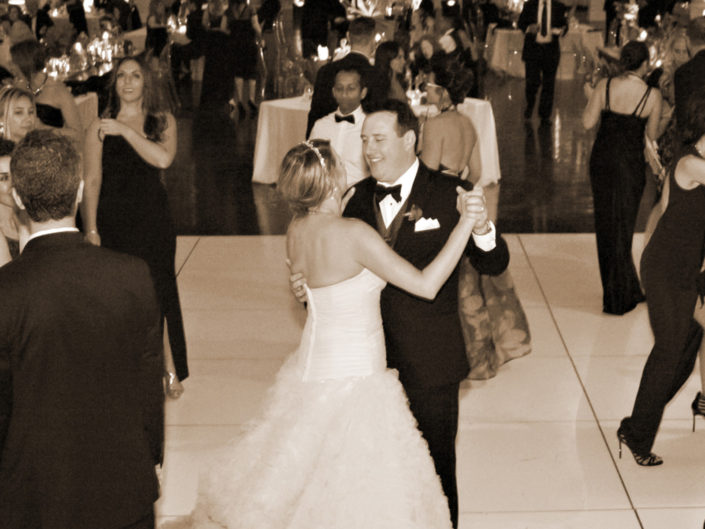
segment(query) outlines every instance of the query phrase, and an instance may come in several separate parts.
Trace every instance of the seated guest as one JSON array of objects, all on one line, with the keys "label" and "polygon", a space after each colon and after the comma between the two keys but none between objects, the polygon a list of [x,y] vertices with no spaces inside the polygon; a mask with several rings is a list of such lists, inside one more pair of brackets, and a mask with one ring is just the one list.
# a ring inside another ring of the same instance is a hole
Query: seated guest
[{"label": "seated guest", "polygon": [[0,90],[0,126],[2,138],[14,142],[19,142],[30,131],[36,127],[36,112],[34,100],[32,93],[20,88],[14,87],[5,87]]},{"label": "seated guest", "polygon": [[329,140],[331,145],[342,161],[346,171],[347,187],[350,187],[368,176],[369,171],[363,156],[361,133],[365,114],[361,106],[361,102],[367,94],[367,89],[364,85],[360,71],[354,68],[347,68],[338,71],[332,91],[338,106],[337,110],[316,121],[311,133],[311,138]]},{"label": "seated guest", "polygon": [[386,41],[379,44],[375,53],[375,66],[386,85],[385,93],[387,98],[399,100],[403,102],[407,102],[404,77],[406,70],[406,61],[404,51],[398,43],[393,41]]},{"label": "seated guest", "polygon": [[10,50],[13,62],[17,68],[18,74],[15,80],[16,84],[31,91],[35,96],[37,115],[41,123],[40,127],[51,127],[61,134],[79,142],[83,140],[83,128],[78,108],[70,91],[62,82],[51,78],[44,70],[46,59],[44,48],[35,41],[31,40],[12,45]]}]

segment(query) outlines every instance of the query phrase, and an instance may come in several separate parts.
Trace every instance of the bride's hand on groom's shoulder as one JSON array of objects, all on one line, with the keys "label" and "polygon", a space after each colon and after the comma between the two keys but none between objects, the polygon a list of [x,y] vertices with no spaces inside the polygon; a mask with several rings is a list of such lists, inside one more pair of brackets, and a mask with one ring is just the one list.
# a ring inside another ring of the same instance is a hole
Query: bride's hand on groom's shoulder
[{"label": "bride's hand on groom's shoulder", "polygon": [[[307,295],[305,287],[306,285],[306,279],[302,273],[290,273],[289,280],[290,289],[296,298],[300,303],[307,303]],[[291,262],[288,258],[286,262],[291,272]]]}]

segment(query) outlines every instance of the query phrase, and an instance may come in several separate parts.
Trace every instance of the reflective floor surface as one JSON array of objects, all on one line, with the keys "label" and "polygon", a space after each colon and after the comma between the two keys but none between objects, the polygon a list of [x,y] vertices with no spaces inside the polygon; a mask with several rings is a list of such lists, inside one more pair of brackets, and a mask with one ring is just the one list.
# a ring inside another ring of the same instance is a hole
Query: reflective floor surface
[{"label": "reflective floor surface", "polygon": [[[504,365],[493,380],[464,382],[461,389],[460,426],[457,442],[461,529],[701,529],[705,515],[705,421],[698,417],[695,433],[691,433],[690,402],[701,386],[695,374],[667,408],[654,450],[666,463],[654,468],[638,467],[628,452],[618,459],[616,433],[619,419],[629,413],[652,340],[644,304],[622,318],[601,314],[601,294],[593,234],[515,234],[507,236],[512,256],[510,270],[531,327],[534,348],[530,354]],[[166,456],[162,498],[157,506],[161,519],[189,514],[195,499],[200,457],[240,434],[243,423],[255,415],[285,356],[297,346],[306,314],[288,291],[283,236],[183,237],[178,240],[177,268],[191,368],[182,399],[167,402]],[[637,260],[642,250],[642,236],[636,235],[634,253]],[[227,221],[237,226],[237,215]]]}]

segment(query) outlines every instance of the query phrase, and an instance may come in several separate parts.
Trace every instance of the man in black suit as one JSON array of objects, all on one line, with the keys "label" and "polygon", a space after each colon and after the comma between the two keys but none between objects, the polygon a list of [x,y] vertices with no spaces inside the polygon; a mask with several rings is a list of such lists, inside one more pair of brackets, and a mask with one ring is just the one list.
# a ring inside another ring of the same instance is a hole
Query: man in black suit
[{"label": "man in black suit", "polygon": [[348,34],[351,50],[345,57],[322,66],[319,70],[316,77],[308,120],[306,135],[308,137],[316,121],[321,118],[335,111],[338,105],[332,93],[336,75],[341,69],[360,71],[363,77],[363,86],[367,86],[367,97],[362,101],[363,111],[368,112],[387,98],[383,80],[374,67],[370,63],[370,58],[374,56],[376,46],[375,37],[375,20],[368,17],[360,17],[353,20],[350,24]]},{"label": "man in black suit", "polygon": [[[372,176],[356,184],[344,211],[344,216],[361,219],[377,230],[397,253],[419,269],[426,267],[442,249],[460,216],[455,208],[458,185],[468,186],[467,182],[428,169],[415,157],[419,123],[407,104],[390,99],[367,116],[362,128],[363,150]],[[458,425],[459,383],[470,373],[458,313],[458,267],[432,301],[423,300],[388,284],[381,294],[381,311],[385,335],[388,367],[398,370],[400,380],[406,392],[411,410],[428,445],[449,504],[453,526],[457,528],[458,514],[455,443]],[[465,252],[480,274],[498,275],[506,269],[509,259],[507,245],[487,218],[486,210],[478,230],[477,225]],[[303,281],[298,273],[290,278],[297,298],[302,299]],[[428,219],[426,229],[420,229],[417,220]]]},{"label": "man in black suit", "polygon": [[700,17],[690,21],[687,30],[688,43],[693,57],[677,69],[674,75],[674,88],[676,127],[681,123],[685,122],[686,103],[691,95],[705,90],[705,17]]},{"label": "man in black suit", "polygon": [[39,9],[39,5],[38,0],[25,0],[25,8],[27,12],[27,23],[36,39],[39,40],[44,37],[49,27],[53,26],[54,24],[48,13],[49,4],[45,5],[43,9]]},{"label": "man in black suit", "polygon": [[75,227],[75,213],[82,194],[80,158],[69,140],[46,130],[30,132],[14,151],[11,163],[14,202],[27,213],[30,236],[20,256],[0,269],[0,525],[5,529],[152,529],[155,525],[153,504],[160,492],[154,465],[161,464],[164,430],[162,374],[163,360],[159,323],[160,314],[147,265],[137,258],[88,244]]},{"label": "man in black suit", "polygon": [[556,0],[528,0],[524,5],[518,21],[518,26],[525,34],[522,58],[525,64],[525,87],[526,105],[524,117],[529,120],[532,115],[538,90],[541,86],[541,93],[539,105],[539,114],[542,125],[550,125],[553,103],[555,80],[560,59],[560,51],[559,36],[565,32],[567,27],[566,9],[565,5]]}]

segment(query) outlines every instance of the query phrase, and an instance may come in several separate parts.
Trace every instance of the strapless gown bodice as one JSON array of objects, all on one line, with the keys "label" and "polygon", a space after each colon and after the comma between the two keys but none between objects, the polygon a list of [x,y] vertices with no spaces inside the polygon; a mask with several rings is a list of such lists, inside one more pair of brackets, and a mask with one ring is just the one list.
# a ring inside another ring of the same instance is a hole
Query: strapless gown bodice
[{"label": "strapless gown bodice", "polygon": [[387,369],[379,299],[386,282],[366,269],[357,275],[330,286],[308,289],[308,317],[298,349],[283,363],[259,413],[245,428],[245,433],[214,453],[202,471],[196,508],[188,520],[166,524],[166,528],[211,529],[397,529],[452,529],[448,505],[425,441],[418,430],[396,371]]},{"label": "strapless gown bodice", "polygon": [[303,381],[309,381],[371,375],[386,370],[385,346],[380,309],[380,293],[386,282],[368,270],[364,269],[360,273],[348,279],[330,286],[308,289],[308,316],[298,353]]}]

